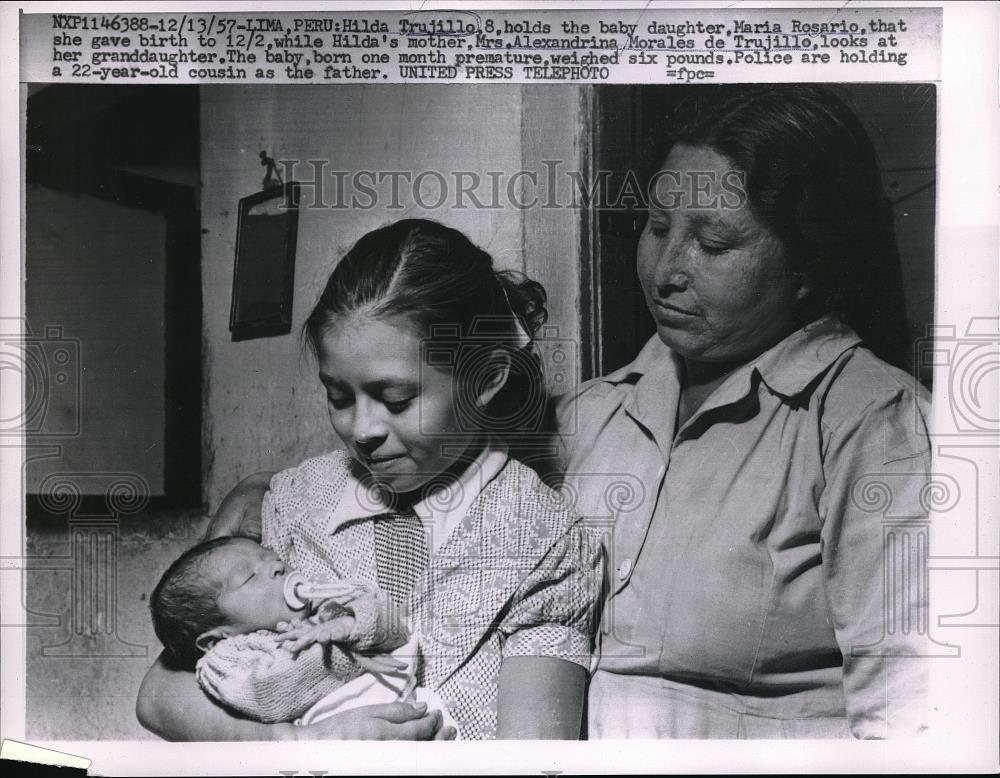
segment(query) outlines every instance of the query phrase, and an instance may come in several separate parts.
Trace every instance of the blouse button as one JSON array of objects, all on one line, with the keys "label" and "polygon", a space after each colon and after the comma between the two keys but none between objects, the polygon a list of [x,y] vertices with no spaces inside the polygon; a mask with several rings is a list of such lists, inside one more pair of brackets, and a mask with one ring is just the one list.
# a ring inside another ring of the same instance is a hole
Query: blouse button
[{"label": "blouse button", "polygon": [[632,561],[630,558],[626,558],[619,566],[618,571],[618,576],[621,581],[625,581],[628,577],[632,569]]}]

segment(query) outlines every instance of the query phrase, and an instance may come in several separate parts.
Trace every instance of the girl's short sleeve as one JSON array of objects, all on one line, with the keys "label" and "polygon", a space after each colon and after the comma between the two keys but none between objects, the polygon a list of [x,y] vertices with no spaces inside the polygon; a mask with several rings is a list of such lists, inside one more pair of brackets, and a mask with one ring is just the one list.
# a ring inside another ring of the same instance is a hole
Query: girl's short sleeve
[{"label": "girl's short sleeve", "polygon": [[521,583],[510,607],[500,625],[500,632],[504,637],[503,656],[544,656],[564,659],[589,668],[598,616],[604,568],[604,555],[599,535],[587,529],[582,522],[576,522],[562,535]]}]

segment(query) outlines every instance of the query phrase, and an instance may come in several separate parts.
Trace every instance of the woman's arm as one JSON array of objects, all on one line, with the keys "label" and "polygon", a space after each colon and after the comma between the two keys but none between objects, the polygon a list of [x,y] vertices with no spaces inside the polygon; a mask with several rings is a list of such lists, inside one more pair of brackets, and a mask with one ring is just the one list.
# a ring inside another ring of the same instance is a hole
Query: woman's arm
[{"label": "woman's arm", "polygon": [[582,666],[566,660],[550,657],[513,656],[504,659],[501,667],[499,683],[498,739],[580,739],[582,716],[587,677],[586,671]]},{"label": "woman's arm", "polygon": [[928,677],[927,656],[933,656],[936,648],[926,629],[927,597],[926,543],[931,457],[928,435],[919,428],[920,414],[908,394],[900,393],[867,405],[857,417],[832,429],[826,454],[825,485],[820,501],[822,558],[824,587],[833,617],[833,628],[843,656],[843,684],[851,730],[857,738],[879,738],[915,735],[924,730],[929,715],[927,695]]},{"label": "woman's arm", "polygon": [[291,739],[295,736],[291,724],[266,725],[233,716],[212,701],[200,688],[193,672],[172,670],[164,663],[161,655],[147,673],[140,688],[136,708],[137,718],[144,727],[166,740],[177,741],[218,740],[268,740]]},{"label": "woman's arm", "polygon": [[267,471],[261,471],[242,480],[228,493],[221,503],[206,532],[205,540],[225,536],[242,536],[260,540],[261,536],[261,505],[274,473]]},{"label": "woman's arm", "polygon": [[425,706],[414,707],[404,703],[370,706],[354,709],[309,726],[295,726],[289,723],[263,724],[235,717],[213,702],[199,687],[192,672],[170,670],[160,656],[148,672],[141,685],[136,706],[137,717],[143,726],[166,740],[184,741],[377,739],[424,740],[454,738],[453,728],[443,728],[441,713],[437,711],[428,712]]}]

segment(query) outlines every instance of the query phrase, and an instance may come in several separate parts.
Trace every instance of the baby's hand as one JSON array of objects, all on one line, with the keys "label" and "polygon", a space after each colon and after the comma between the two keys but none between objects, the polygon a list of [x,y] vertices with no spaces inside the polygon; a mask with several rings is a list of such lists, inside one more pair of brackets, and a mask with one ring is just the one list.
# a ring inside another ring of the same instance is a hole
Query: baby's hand
[{"label": "baby's hand", "polygon": [[318,643],[326,645],[332,643],[345,641],[350,637],[355,626],[355,618],[350,614],[337,617],[331,620],[315,624],[308,621],[289,624],[289,628],[278,635],[276,639],[295,655],[312,645]]},{"label": "baby's hand", "polygon": [[[346,615],[318,624],[307,621],[297,621],[280,625],[286,629],[275,638],[278,642],[286,643],[285,647],[295,656],[313,644],[327,644],[342,642],[349,638],[355,625],[354,616]],[[407,664],[387,654],[366,655],[350,652],[355,661],[368,672],[383,673],[399,672],[408,668]]]}]

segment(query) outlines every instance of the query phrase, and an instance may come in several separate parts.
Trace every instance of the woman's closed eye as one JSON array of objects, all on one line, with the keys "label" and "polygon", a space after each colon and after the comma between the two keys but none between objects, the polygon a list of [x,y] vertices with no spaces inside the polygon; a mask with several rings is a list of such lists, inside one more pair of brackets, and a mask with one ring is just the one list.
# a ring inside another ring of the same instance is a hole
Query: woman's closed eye
[{"label": "woman's closed eye", "polygon": [[725,233],[727,232],[710,225],[698,225],[693,232],[693,236],[697,242],[699,248],[706,253],[713,255],[720,254],[732,249],[739,241],[734,242],[734,237]]},{"label": "woman's closed eye", "polygon": [[722,254],[730,249],[729,245],[718,241],[714,241],[702,238],[698,240],[699,245],[704,252],[713,255]]},{"label": "woman's closed eye", "polygon": [[382,398],[382,402],[386,408],[390,413],[397,414],[402,413],[410,407],[414,399],[412,396],[399,398],[390,396],[386,396]]}]

